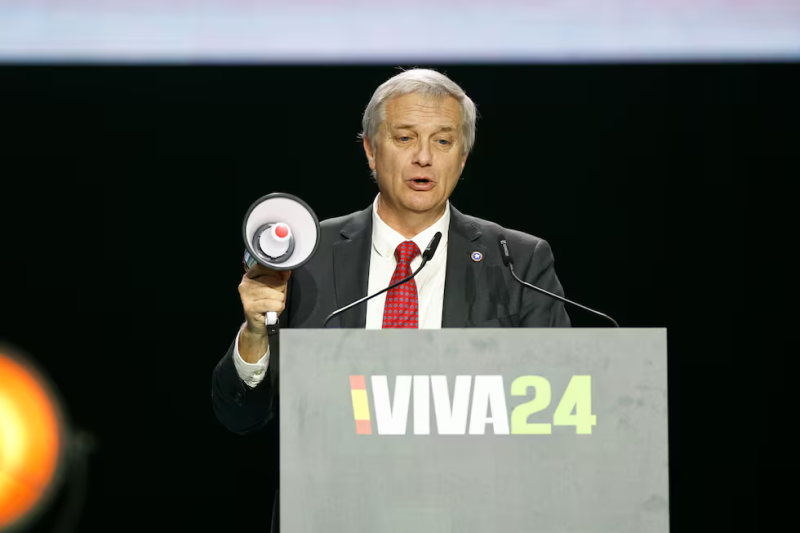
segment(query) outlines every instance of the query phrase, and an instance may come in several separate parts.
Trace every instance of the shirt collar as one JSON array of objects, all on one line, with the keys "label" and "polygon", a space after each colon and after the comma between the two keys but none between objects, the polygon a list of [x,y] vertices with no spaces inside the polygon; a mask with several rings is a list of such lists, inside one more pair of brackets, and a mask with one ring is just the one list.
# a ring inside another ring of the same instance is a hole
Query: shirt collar
[{"label": "shirt collar", "polygon": [[[373,205],[372,243],[375,250],[385,259],[389,261],[393,260],[397,246],[408,239],[387,225],[380,217],[377,210],[379,194],[375,198]],[[426,248],[437,231],[442,232],[442,237],[437,249],[446,249],[450,222],[450,204],[448,199],[444,214],[433,224],[415,236],[411,239],[419,248],[421,252]]]}]

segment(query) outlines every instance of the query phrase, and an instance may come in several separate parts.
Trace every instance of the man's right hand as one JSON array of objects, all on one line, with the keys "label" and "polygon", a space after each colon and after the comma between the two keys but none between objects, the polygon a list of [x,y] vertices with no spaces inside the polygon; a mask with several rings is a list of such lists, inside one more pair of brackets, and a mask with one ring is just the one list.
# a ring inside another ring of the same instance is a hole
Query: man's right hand
[{"label": "man's right hand", "polygon": [[272,311],[281,314],[285,307],[287,286],[291,271],[277,271],[256,263],[247,272],[242,278],[238,288],[247,324],[243,329],[239,341],[239,350],[242,357],[247,363],[254,363],[265,353],[268,345],[266,326],[266,313]]}]

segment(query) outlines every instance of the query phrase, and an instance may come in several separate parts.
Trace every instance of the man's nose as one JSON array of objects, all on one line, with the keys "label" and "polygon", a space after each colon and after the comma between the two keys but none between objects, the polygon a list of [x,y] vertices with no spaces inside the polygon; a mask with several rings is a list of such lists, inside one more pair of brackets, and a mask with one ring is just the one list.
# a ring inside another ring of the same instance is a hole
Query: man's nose
[{"label": "man's nose", "polygon": [[432,163],[432,152],[428,142],[422,142],[416,152],[413,163],[418,164],[421,166],[430,166]]}]

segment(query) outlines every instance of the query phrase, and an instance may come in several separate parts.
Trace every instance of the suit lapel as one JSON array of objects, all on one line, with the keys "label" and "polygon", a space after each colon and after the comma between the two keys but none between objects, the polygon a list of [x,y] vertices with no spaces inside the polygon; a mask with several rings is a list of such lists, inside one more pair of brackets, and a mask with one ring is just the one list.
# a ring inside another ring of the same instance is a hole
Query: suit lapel
[{"label": "suit lapel", "polygon": [[472,322],[469,315],[477,293],[477,286],[483,270],[484,260],[474,261],[471,254],[478,251],[484,258],[486,254],[485,246],[476,242],[481,235],[481,231],[462,214],[451,205],[451,217],[448,238],[446,273],[442,319],[442,327],[455,328],[467,327]]},{"label": "suit lapel", "polygon": [[[365,210],[357,214],[351,222],[344,226],[340,232],[344,239],[333,245],[334,271],[334,280],[337,309],[367,295],[369,276],[370,250],[372,235],[372,205]],[[332,320],[331,325],[338,319],[342,328],[364,328],[366,324],[366,303],[346,311]]]}]

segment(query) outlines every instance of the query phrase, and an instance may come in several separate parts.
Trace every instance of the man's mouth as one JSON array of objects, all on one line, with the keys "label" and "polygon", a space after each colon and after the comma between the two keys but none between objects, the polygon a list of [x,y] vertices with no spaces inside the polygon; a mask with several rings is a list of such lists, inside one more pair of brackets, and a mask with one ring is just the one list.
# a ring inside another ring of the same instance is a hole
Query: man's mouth
[{"label": "man's mouth", "polygon": [[436,184],[428,178],[420,177],[411,179],[407,182],[412,189],[420,191],[430,190]]}]

